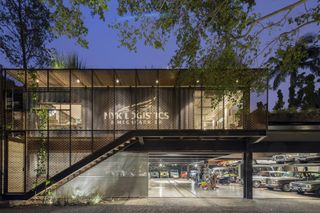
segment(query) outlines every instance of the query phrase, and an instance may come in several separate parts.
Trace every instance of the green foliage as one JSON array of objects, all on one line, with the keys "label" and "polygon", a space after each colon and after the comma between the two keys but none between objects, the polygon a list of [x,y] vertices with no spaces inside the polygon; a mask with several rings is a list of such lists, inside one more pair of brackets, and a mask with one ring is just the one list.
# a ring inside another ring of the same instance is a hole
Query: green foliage
[{"label": "green foliage", "polygon": [[7,0],[5,1],[0,1],[0,50],[6,57],[10,63],[16,66],[25,68],[32,67],[39,67],[47,65],[49,63],[50,55],[50,49],[47,47],[48,43],[52,41],[53,37],[53,33],[50,31],[52,19],[50,17],[50,10],[39,0]]},{"label": "green foliage", "polygon": [[[241,72],[255,65],[257,58],[262,57],[264,61],[275,55],[268,62],[272,64],[278,64],[276,79],[273,88],[277,88],[279,83],[283,81],[293,72],[302,66],[301,61],[311,69],[319,71],[318,67],[312,67],[315,63],[308,65],[306,58],[311,58],[310,52],[305,50],[304,42],[300,41],[300,45],[295,45],[296,37],[305,26],[320,24],[320,0],[311,5],[304,5],[304,12],[294,13],[294,9],[305,4],[306,0],[297,0],[262,16],[255,11],[256,0],[221,0],[209,1],[187,0],[177,1],[119,0],[118,13],[122,18],[111,26],[119,32],[120,43],[131,51],[137,51],[137,40],[143,40],[144,44],[160,49],[164,48],[169,38],[174,36],[177,44],[177,49],[170,62],[172,68],[189,68],[191,72],[187,80],[193,82],[201,77],[201,83],[214,86],[218,83],[230,87],[237,87],[238,82],[235,82],[236,72]],[[263,42],[261,35],[268,31],[273,32],[274,36],[271,41]],[[259,90],[266,86],[262,80],[258,80],[250,87]],[[291,93],[292,107],[297,104],[293,101],[295,97],[294,87],[291,87]],[[320,38],[319,30],[315,37]],[[292,82],[296,74],[292,73]]]},{"label": "green foliage", "polygon": [[108,9],[106,0],[21,0],[6,0],[0,2],[0,50],[6,57],[10,63],[18,67],[23,67],[24,69],[48,66],[51,59],[50,54],[52,51],[47,45],[59,36],[65,36],[71,39],[75,39],[80,46],[87,48],[89,43],[86,39],[88,30],[84,23],[84,17],[82,11],[83,8],[88,8],[92,16],[98,16],[101,20],[105,21],[105,13]]},{"label": "green foliage", "polygon": [[[319,76],[320,72],[320,46],[317,39],[316,35],[308,34],[299,39],[294,45],[286,46],[284,48],[278,49],[275,56],[270,58],[268,65],[271,71],[271,75],[274,79],[273,84],[273,88],[276,89],[279,87],[280,83],[285,81],[288,76],[290,79],[289,94],[288,103],[288,107],[293,111],[300,109],[304,110],[311,107],[315,107],[316,98],[315,93],[315,76]],[[311,74],[306,77],[304,76],[307,69]]]},{"label": "green foliage", "polygon": [[79,58],[78,54],[76,53],[72,53],[66,56],[63,54],[56,53],[52,61],[52,67],[55,68],[59,69],[63,68],[78,69],[85,69],[85,62]]},{"label": "green foliage", "polygon": [[77,43],[83,47],[88,48],[88,42],[85,37],[88,33],[88,30],[84,23],[82,10],[84,7],[88,8],[92,16],[98,16],[100,20],[105,20],[105,13],[108,9],[107,0],[66,0],[42,0],[45,5],[52,11],[50,16],[54,20],[51,30],[58,36],[66,36],[72,39],[76,39]]},{"label": "green foliage", "polygon": [[281,90],[280,89],[277,91],[277,95],[278,99],[273,109],[273,111],[280,111],[284,109],[284,105],[285,103],[283,99],[283,94]]},{"label": "green foliage", "polygon": [[197,65],[200,61],[202,65],[209,60],[208,56],[212,57],[217,55],[217,51],[228,49],[227,46],[235,47],[237,44],[236,52],[241,53],[243,48],[250,48],[251,44],[244,40],[240,41],[235,38],[241,35],[246,26],[251,20],[248,13],[254,5],[254,1],[234,0],[199,1],[195,0],[189,1],[133,1],[119,0],[118,14],[124,17],[129,16],[134,18],[135,23],[130,23],[128,20],[116,22],[112,27],[120,32],[120,43],[132,50],[137,51],[136,40],[144,40],[145,45],[149,45],[156,48],[163,48],[166,42],[171,35],[175,35],[178,47],[171,61],[171,67],[201,67]]}]

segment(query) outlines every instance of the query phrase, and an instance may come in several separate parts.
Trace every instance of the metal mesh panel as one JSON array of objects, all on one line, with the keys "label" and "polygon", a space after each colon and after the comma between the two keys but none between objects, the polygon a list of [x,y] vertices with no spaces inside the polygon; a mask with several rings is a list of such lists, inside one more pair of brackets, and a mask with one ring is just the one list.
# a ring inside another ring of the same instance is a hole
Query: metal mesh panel
[{"label": "metal mesh panel", "polygon": [[[198,112],[196,111],[197,107],[197,102],[194,100],[202,100],[200,99],[195,99],[199,97],[194,97],[195,91],[194,93],[194,88],[180,88],[180,104],[179,102],[180,110],[180,128],[183,129],[191,129],[195,128],[196,129],[201,127],[198,127],[202,124],[196,126],[197,122],[201,122],[201,117],[202,116],[198,117],[200,112],[200,116],[201,115],[200,111]],[[195,114],[198,113],[198,115]]]},{"label": "metal mesh panel", "polygon": [[49,167],[49,177],[51,177],[65,169],[70,166],[71,157],[70,154],[70,131],[50,131],[49,134],[49,142],[48,147],[49,147],[48,151],[49,163],[48,169]]},{"label": "metal mesh panel", "polygon": [[[128,130],[135,129],[136,124],[135,126],[136,118],[135,113],[136,107],[135,102],[135,98],[134,94],[135,90],[132,88],[116,88],[115,91],[116,96],[115,97],[115,115],[114,113],[115,119],[115,129],[118,130]],[[108,116],[111,118],[113,117]]]},{"label": "metal mesh panel", "polygon": [[108,88],[94,88],[93,103],[93,108],[94,124],[93,128],[96,130],[110,130],[114,129],[114,88],[110,87],[106,87]]},{"label": "metal mesh panel", "polygon": [[95,151],[101,148],[109,143],[111,143],[114,139],[114,132],[112,131],[94,131],[93,134],[93,151]]},{"label": "metal mesh panel", "polygon": [[243,92],[239,90],[235,92],[229,93],[225,90],[224,103],[224,107],[225,111],[224,115],[225,119],[225,129],[242,129],[243,127]]},{"label": "metal mesh panel", "polygon": [[78,87],[76,88],[72,88],[71,93],[71,125],[72,129],[81,130],[87,130],[92,129],[92,90],[89,88],[82,88]]},{"label": "metal mesh panel", "polygon": [[224,91],[222,90],[206,90],[201,92],[203,93],[202,97],[202,129],[223,129],[224,127],[224,116],[225,112],[224,105]]},{"label": "metal mesh panel", "polygon": [[13,89],[15,90],[7,91],[6,96],[6,129],[13,130],[23,130],[24,128],[24,112],[23,114],[24,108],[24,94],[22,90],[20,89]]},{"label": "metal mesh panel", "polygon": [[180,91],[176,88],[159,88],[159,113],[158,111],[159,127],[161,129],[178,129],[179,127],[179,112],[180,114],[179,105],[179,100],[178,91]]},{"label": "metal mesh panel", "polygon": [[[250,108],[246,110],[247,115],[246,126],[249,129],[266,129],[267,125],[267,97],[266,93],[262,93],[252,92],[251,90],[249,97],[245,102],[244,107]],[[245,104],[247,104],[249,105],[245,105]]]},{"label": "metal mesh panel", "polygon": [[47,135],[47,131],[31,131],[27,132],[27,151],[26,162],[27,160],[26,166],[27,164],[26,173],[26,187],[27,191],[31,190],[33,187],[45,181],[47,176],[47,148],[48,142]]},{"label": "metal mesh panel", "polygon": [[8,142],[7,146],[8,150],[8,181],[7,179],[8,188],[7,188],[9,193],[20,192],[24,192],[25,190],[25,171],[24,173],[25,167],[25,138],[24,133],[12,133],[8,135]]},{"label": "metal mesh panel", "polygon": [[73,164],[77,162],[85,157],[90,154],[91,154],[92,150],[92,132],[90,131],[72,131],[71,136],[71,164]]},{"label": "metal mesh panel", "polygon": [[40,90],[47,87],[48,83],[47,72],[46,70],[39,70],[35,71],[27,71],[27,90]]},{"label": "metal mesh panel", "polygon": [[137,129],[156,129],[158,128],[157,119],[157,105],[158,100],[157,93],[157,88],[155,87],[151,87],[149,88],[138,88],[136,89],[137,101]]}]

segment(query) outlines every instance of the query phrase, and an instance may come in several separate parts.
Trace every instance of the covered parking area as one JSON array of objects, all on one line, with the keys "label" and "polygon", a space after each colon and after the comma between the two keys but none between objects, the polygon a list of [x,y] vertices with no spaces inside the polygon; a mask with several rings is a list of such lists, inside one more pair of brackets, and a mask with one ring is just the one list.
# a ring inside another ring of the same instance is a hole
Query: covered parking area
[{"label": "covered parking area", "polygon": [[[136,138],[139,142],[129,148],[127,151],[142,152],[149,152],[149,165],[180,165],[180,171],[183,170],[190,172],[190,166],[200,165],[204,163],[214,164],[209,162],[222,161],[238,161],[241,166],[238,166],[238,173],[241,174],[241,182],[224,185],[219,185],[218,190],[202,190],[197,186],[195,181],[189,178],[169,178],[150,178],[149,185],[149,197],[242,197],[247,199],[258,198],[306,198],[315,197],[312,195],[300,195],[295,192],[284,193],[278,190],[269,190],[265,188],[254,188],[253,183],[253,179],[257,162],[267,161],[271,161],[273,155],[281,153],[320,153],[320,149],[319,142],[320,134],[318,125],[277,125],[269,126],[269,130],[265,132],[255,132],[256,136],[248,137],[248,133],[237,137],[229,132],[229,136],[222,135],[208,136],[211,134],[206,131],[205,135],[197,136],[193,135],[185,136],[181,135],[175,136],[144,137]],[[289,166],[285,164],[277,166],[288,167],[314,168],[319,172],[320,164],[315,163],[302,165],[291,163]],[[170,168],[166,168],[170,173]]]}]

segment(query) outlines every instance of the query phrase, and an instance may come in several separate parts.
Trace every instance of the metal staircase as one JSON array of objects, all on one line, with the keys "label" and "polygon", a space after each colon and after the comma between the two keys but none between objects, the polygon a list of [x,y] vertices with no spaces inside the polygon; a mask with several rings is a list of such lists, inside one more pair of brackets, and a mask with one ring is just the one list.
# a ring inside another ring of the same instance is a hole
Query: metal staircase
[{"label": "metal staircase", "polygon": [[48,180],[40,184],[33,189],[23,194],[8,194],[3,196],[3,200],[26,200],[31,198],[39,194],[45,190],[52,190],[56,189],[76,177],[103,161],[119,152],[124,150],[136,142],[135,140],[131,140],[134,136],[134,131],[130,131],[121,136],[110,143],[104,146],[71,166],[55,175]]}]

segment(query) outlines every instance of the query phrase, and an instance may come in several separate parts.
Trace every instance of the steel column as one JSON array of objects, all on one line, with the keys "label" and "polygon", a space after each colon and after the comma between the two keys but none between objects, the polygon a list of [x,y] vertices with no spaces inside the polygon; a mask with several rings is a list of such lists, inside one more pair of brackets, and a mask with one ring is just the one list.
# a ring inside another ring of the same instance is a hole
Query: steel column
[{"label": "steel column", "polygon": [[246,145],[246,150],[243,154],[243,194],[243,198],[247,199],[251,199],[253,198],[252,179],[253,168],[252,163],[253,159],[252,158],[252,151],[250,146],[250,142],[247,142]]}]

